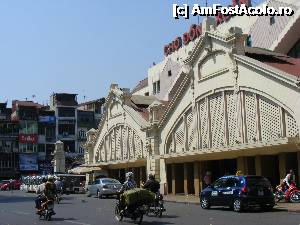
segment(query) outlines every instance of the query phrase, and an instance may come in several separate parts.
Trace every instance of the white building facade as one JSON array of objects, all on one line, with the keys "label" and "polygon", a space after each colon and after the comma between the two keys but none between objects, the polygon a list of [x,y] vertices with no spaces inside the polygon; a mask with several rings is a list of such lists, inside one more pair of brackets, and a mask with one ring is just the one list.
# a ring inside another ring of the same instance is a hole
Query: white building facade
[{"label": "white building facade", "polygon": [[[88,133],[85,156],[87,164],[99,167],[111,176],[123,181],[126,171],[134,171],[139,184],[145,180],[148,173],[153,173],[160,181],[162,194],[198,194],[202,187],[202,178],[206,171],[211,171],[214,179],[225,174],[232,174],[239,170],[246,174],[265,175],[275,185],[279,183],[289,169],[294,169],[299,180],[300,170],[300,141],[299,136],[300,114],[300,93],[298,76],[300,75],[300,61],[281,54],[259,48],[247,47],[248,34],[241,28],[224,24],[217,26],[212,18],[206,18],[202,25],[202,35],[193,42],[168,56],[160,63],[150,68],[147,81],[149,85],[142,85],[132,93],[113,84],[105,103],[106,110],[97,130]],[[150,96],[141,96],[148,92]]]}]

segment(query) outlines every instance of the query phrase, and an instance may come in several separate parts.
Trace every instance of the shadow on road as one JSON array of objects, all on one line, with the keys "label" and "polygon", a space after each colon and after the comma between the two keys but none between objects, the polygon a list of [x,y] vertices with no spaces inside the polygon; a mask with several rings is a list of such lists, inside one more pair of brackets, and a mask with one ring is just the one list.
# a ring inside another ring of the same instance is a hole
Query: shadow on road
[{"label": "shadow on road", "polygon": [[[251,209],[243,210],[242,213],[267,213],[265,212],[272,213],[285,212],[288,210],[274,208],[274,209],[267,211],[262,210],[259,208],[253,208]],[[232,209],[224,207],[214,207],[216,208],[212,208],[208,211],[215,211],[213,210],[220,211],[224,211],[235,212]]]}]

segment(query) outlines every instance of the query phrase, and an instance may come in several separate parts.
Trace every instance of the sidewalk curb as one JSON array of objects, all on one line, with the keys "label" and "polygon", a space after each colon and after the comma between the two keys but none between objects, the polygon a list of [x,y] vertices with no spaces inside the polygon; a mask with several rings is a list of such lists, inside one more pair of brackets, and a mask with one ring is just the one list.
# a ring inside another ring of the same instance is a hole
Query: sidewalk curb
[{"label": "sidewalk curb", "polygon": [[190,205],[200,205],[200,202],[191,202],[185,201],[171,200],[163,200],[166,202],[174,203],[178,203]]},{"label": "sidewalk curb", "polygon": [[[178,203],[188,205],[200,205],[200,202],[190,202],[186,201],[172,200],[165,200],[165,202],[174,203]],[[285,208],[281,206],[275,206],[274,209],[276,209],[288,212],[289,213],[300,213],[300,209],[291,209]]]}]

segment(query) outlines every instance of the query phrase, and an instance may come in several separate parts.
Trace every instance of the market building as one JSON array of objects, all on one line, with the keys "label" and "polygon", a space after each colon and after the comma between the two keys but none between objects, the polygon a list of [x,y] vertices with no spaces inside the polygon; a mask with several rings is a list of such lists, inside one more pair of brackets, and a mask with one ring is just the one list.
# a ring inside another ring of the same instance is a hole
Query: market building
[{"label": "market building", "polygon": [[[86,164],[96,166],[113,177],[123,180],[126,170],[135,172],[137,183],[145,181],[147,173],[154,173],[160,181],[162,194],[198,194],[202,187],[202,180],[206,171],[211,171],[214,179],[226,174],[233,174],[240,169],[246,174],[254,174],[267,176],[275,187],[290,169],[294,169],[299,183],[300,167],[299,131],[300,119],[300,92],[299,88],[300,60],[286,55],[292,51],[296,52],[293,56],[298,56],[297,38],[283,47],[277,48],[275,42],[282,43],[288,41],[294,26],[300,28],[299,19],[299,4],[295,1],[289,1],[295,9],[294,17],[289,18],[286,24],[291,24],[290,29],[285,31],[280,28],[280,22],[269,24],[271,20],[256,19],[251,26],[236,25],[237,16],[219,26],[214,18],[205,18],[202,24],[201,34],[187,45],[168,53],[162,62],[155,65],[149,69],[147,78],[143,80],[131,92],[127,89],[112,85],[105,104],[106,110],[97,130],[88,131],[85,156]],[[259,25],[261,30],[269,26],[278,29],[277,36],[270,46],[264,46],[254,31]],[[275,53],[276,48],[283,53]],[[276,1],[269,1],[271,5]]]}]

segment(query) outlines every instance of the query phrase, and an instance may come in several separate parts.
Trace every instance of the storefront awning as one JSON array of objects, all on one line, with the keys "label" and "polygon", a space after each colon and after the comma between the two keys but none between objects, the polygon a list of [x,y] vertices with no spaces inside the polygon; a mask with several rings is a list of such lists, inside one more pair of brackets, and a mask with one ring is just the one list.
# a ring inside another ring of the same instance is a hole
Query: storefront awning
[{"label": "storefront awning", "polygon": [[79,166],[72,169],[68,171],[68,173],[77,174],[83,174],[90,173],[96,171],[100,171],[103,170],[99,167],[97,166],[85,166],[81,165],[83,166]]}]

